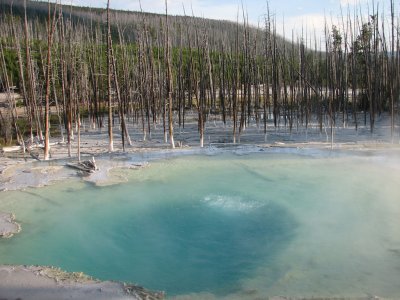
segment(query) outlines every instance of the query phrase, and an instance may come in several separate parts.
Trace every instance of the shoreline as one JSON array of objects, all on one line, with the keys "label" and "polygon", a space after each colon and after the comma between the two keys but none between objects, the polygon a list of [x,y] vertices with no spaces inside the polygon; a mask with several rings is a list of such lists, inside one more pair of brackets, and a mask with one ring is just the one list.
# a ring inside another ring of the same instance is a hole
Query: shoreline
[{"label": "shoreline", "polygon": [[110,185],[125,182],[125,178],[110,173],[116,169],[137,169],[148,166],[152,160],[165,159],[187,155],[214,155],[220,153],[230,153],[242,155],[264,151],[276,152],[299,151],[308,151],[333,152],[337,153],[344,152],[359,153],[382,152],[388,154],[393,153],[400,153],[400,144],[377,141],[363,141],[361,142],[337,142],[332,149],[331,144],[326,142],[287,142],[237,144],[229,143],[211,143],[202,148],[198,146],[187,146],[183,148],[172,149],[168,147],[158,148],[130,148],[125,152],[102,152],[95,155],[89,154],[83,154],[80,159],[85,160],[94,157],[99,168],[96,172],[84,176],[75,170],[68,167],[66,163],[77,162],[77,157],[55,157],[47,161],[26,160],[16,159],[0,156],[0,192],[20,190],[28,188],[38,188],[53,184],[59,181],[77,178],[98,186]]},{"label": "shoreline", "polygon": [[164,298],[164,292],[152,292],[139,286],[120,282],[106,281],[101,281],[93,278],[82,273],[72,273],[66,272],[54,267],[0,265],[0,299],[28,299],[32,300],[61,299],[104,300],[114,299],[117,300],[156,300]]},{"label": "shoreline", "polygon": [[[140,125],[129,123],[128,127],[131,137],[132,145],[127,145],[123,151],[118,123],[114,127],[114,152],[108,152],[108,133],[105,128],[92,128],[88,119],[83,119],[80,137],[80,154],[82,160],[95,158],[100,171],[82,179],[97,184],[112,184],[106,180],[112,169],[120,167],[127,168],[155,159],[190,154],[206,154],[215,150],[243,152],[285,148],[342,151],[400,151],[400,138],[397,134],[391,137],[390,132],[390,117],[384,114],[376,120],[374,132],[370,131],[368,124],[358,126],[357,131],[353,124],[339,125],[334,127],[333,144],[328,133],[329,128],[324,126],[322,131],[317,123],[311,122],[307,128],[296,125],[291,130],[282,124],[276,128],[268,123],[266,136],[261,124],[250,124],[237,137],[237,143],[233,143],[233,138],[232,134],[233,126],[232,122],[223,123],[220,116],[211,116],[205,125],[204,136],[204,148],[200,148],[199,141],[198,125],[195,114],[189,114],[183,128],[174,123],[175,131],[174,137],[176,148],[172,150],[169,143],[164,143],[164,134],[162,126],[153,126],[151,133],[144,132]],[[36,144],[30,149],[30,153],[22,153],[18,146],[0,148],[0,191],[15,190],[31,187],[39,187],[47,185],[57,180],[64,180],[70,178],[76,178],[76,171],[65,168],[65,163],[75,163],[78,159],[78,136],[75,128],[69,151],[68,146],[63,137],[51,137],[50,142],[50,159],[46,161],[36,161],[43,158],[42,144]]]}]

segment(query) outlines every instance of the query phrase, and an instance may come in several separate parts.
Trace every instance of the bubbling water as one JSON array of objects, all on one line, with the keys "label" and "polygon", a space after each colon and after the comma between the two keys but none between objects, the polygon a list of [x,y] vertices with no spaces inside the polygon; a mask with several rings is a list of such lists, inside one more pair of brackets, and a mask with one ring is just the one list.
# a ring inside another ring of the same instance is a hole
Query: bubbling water
[{"label": "bubbling water", "polygon": [[216,195],[212,194],[204,197],[203,202],[211,207],[223,209],[229,211],[246,212],[250,212],[256,209],[260,208],[265,205],[256,201],[252,201],[243,199],[243,197],[238,196],[220,195]]}]

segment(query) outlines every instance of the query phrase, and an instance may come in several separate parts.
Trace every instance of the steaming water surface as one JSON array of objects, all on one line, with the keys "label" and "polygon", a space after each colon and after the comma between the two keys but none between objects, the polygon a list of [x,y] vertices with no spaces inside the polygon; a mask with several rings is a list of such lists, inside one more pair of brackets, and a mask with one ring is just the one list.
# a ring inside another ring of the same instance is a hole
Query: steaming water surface
[{"label": "steaming water surface", "polygon": [[21,233],[8,240],[0,240],[0,264],[26,264],[53,265],[69,271],[82,271],[97,278],[134,282],[154,290],[165,290],[170,297],[191,294],[186,299],[197,298],[255,299],[261,297],[277,295],[307,297],[317,296],[344,297],[375,295],[386,297],[400,297],[400,168],[398,159],[380,156],[330,155],[306,155],[266,153],[241,156],[228,155],[184,157],[152,162],[149,168],[130,171],[128,183],[105,187],[98,187],[75,181],[61,183],[48,187],[23,191],[1,193],[0,210],[14,212],[23,229]]}]

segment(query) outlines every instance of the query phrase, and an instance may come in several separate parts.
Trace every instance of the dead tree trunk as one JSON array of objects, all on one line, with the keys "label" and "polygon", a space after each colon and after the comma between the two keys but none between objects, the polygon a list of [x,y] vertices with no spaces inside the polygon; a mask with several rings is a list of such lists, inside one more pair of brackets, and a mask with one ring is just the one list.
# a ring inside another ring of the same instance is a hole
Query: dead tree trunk
[{"label": "dead tree trunk", "polygon": [[174,139],[173,124],[173,101],[172,97],[173,87],[173,82],[171,65],[170,50],[169,35],[168,12],[167,0],[165,1],[166,11],[166,52],[167,74],[167,84],[168,106],[168,124],[170,139],[170,143],[172,148],[174,149],[175,147]]},{"label": "dead tree trunk", "polygon": [[46,83],[45,106],[45,131],[44,154],[44,160],[48,160],[49,158],[50,144],[49,146],[50,122],[49,118],[50,110],[49,99],[51,91],[50,87],[51,79],[51,68],[52,64],[51,59],[51,54],[53,35],[55,28],[56,4],[53,15],[53,19],[51,19],[50,1],[48,1],[48,43],[47,56],[46,79]]},{"label": "dead tree trunk", "polygon": [[112,85],[111,81],[112,73],[111,67],[112,69],[111,53],[112,41],[110,19],[110,0],[108,0],[107,3],[107,80],[108,102],[108,125],[109,147],[109,152],[113,152],[114,151],[113,140],[113,123],[112,102]]}]

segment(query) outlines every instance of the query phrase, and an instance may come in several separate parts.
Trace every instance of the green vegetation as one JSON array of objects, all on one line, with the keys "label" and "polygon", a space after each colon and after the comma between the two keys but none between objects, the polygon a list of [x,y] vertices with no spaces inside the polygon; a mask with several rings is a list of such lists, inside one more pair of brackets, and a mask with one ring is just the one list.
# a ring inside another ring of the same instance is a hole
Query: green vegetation
[{"label": "green vegetation", "polygon": [[[307,129],[310,123],[318,121],[320,128],[330,127],[333,140],[333,128],[340,123],[369,126],[373,133],[377,114],[388,113],[391,117],[391,134],[395,136],[400,90],[400,50],[398,33],[386,34],[378,21],[386,15],[377,13],[364,22],[357,16],[346,23],[326,25],[325,41],[317,46],[315,36],[306,41],[304,36],[298,37],[298,43],[285,41],[276,35],[275,20],[267,14],[264,29],[252,28],[245,20],[240,24],[185,17],[168,17],[160,15],[132,12],[114,11],[109,14],[106,10],[56,6],[41,2],[27,1],[26,11],[22,0],[15,1],[11,10],[11,0],[1,3],[3,13],[0,17],[1,40],[0,88],[4,91],[15,85],[23,97],[26,115],[19,116],[16,107],[21,107],[21,102],[8,106],[8,113],[0,118],[0,135],[7,141],[12,138],[21,141],[28,136],[38,136],[41,140],[46,124],[46,104],[53,106],[50,118],[51,128],[64,127],[69,138],[74,126],[83,116],[99,126],[105,125],[109,118],[119,117],[125,125],[125,117],[142,126],[144,140],[151,131],[152,125],[163,124],[165,141],[174,121],[184,128],[187,109],[198,112],[198,126],[201,138],[209,114],[220,114],[224,122],[233,122],[232,141],[236,142],[242,132],[254,121],[263,125],[266,135],[268,115],[272,115],[274,126],[296,127],[303,126]],[[396,18],[392,2],[391,27],[398,27],[400,17]],[[123,144],[130,140],[126,126],[122,125]],[[357,116],[361,113],[365,116],[361,121]]]}]

